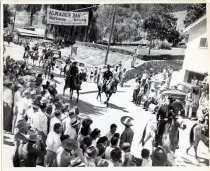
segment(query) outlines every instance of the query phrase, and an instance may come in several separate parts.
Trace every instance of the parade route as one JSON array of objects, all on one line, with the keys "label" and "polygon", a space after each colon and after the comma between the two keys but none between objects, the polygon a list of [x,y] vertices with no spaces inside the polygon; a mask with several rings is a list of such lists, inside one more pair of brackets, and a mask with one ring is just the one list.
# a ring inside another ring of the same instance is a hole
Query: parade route
[{"label": "parade route", "polygon": [[[80,92],[80,94],[78,106],[80,110],[80,115],[82,118],[89,117],[93,120],[93,125],[92,123],[91,128],[100,128],[102,136],[106,134],[109,130],[110,125],[114,122],[117,126],[117,132],[121,134],[124,128],[120,121],[121,117],[126,115],[130,116],[134,118],[134,125],[132,128],[134,131],[134,138],[131,151],[134,156],[140,157],[141,153],[142,146],[138,144],[140,140],[145,126],[150,119],[155,119],[155,115],[150,111],[152,110],[146,111],[141,106],[137,106],[131,102],[134,85],[134,80],[130,80],[129,82],[125,83],[124,87],[118,86],[117,92],[111,96],[110,101],[110,106],[108,107],[104,104],[105,98],[104,93],[102,96],[102,101],[96,99],[98,91],[96,83],[84,82],[82,84],[82,89]],[[180,137],[179,148],[176,152],[177,159],[177,164],[180,166],[205,166],[209,165],[209,155],[208,148],[201,142],[199,143],[198,150],[198,161],[194,157],[194,153],[193,148],[189,150],[189,154],[186,154],[185,151],[189,144],[188,140],[189,138],[189,132],[192,125],[197,121],[185,120],[187,126],[186,130],[180,130]],[[5,131],[3,134],[4,137],[3,152],[8,154],[3,158],[3,165],[10,167],[11,165],[11,158],[14,150],[14,146],[13,135]],[[9,55],[16,60],[22,59],[23,53],[23,47],[11,44],[9,48],[6,44],[6,52],[5,56]],[[63,95],[64,77],[54,77],[59,83],[57,88],[59,97],[65,101],[69,101],[69,89],[66,89],[65,97]],[[70,103],[72,107],[76,105],[76,92],[74,92],[73,99]],[[151,150],[151,142],[147,142],[149,143],[144,146]],[[33,69],[36,70],[36,67]]]}]

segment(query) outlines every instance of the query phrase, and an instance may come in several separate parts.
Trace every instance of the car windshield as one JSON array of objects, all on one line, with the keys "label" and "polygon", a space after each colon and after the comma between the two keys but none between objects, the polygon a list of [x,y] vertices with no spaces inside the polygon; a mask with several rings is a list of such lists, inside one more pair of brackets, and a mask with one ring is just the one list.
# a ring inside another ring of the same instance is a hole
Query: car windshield
[{"label": "car windshield", "polygon": [[[187,94],[190,88],[191,87],[185,86],[187,85],[178,84],[177,86],[177,90],[179,90],[185,93],[186,94]],[[199,93],[199,89],[195,88],[193,88],[193,93],[196,95],[200,94]]]}]

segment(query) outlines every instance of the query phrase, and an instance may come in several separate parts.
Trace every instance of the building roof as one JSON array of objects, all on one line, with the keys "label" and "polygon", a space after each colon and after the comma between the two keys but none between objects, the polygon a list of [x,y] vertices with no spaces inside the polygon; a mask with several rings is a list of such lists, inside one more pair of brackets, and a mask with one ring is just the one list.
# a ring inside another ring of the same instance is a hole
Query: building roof
[{"label": "building roof", "polygon": [[202,21],[206,19],[208,17],[205,15],[203,16],[194,22],[184,29],[184,32],[186,32],[190,30],[192,28],[198,24]]}]

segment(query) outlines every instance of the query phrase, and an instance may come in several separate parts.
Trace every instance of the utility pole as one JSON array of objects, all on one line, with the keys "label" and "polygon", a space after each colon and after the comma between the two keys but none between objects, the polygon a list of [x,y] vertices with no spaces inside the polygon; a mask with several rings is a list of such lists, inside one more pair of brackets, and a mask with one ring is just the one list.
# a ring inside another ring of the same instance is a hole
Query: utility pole
[{"label": "utility pole", "polygon": [[116,5],[114,5],[113,19],[112,20],[111,28],[109,40],[107,50],[105,58],[105,66],[107,63],[108,55],[111,41],[113,29],[114,28],[114,24],[116,9]]},{"label": "utility pole", "polygon": [[15,25],[16,14],[16,10],[14,16],[14,21],[12,31],[13,33]]}]

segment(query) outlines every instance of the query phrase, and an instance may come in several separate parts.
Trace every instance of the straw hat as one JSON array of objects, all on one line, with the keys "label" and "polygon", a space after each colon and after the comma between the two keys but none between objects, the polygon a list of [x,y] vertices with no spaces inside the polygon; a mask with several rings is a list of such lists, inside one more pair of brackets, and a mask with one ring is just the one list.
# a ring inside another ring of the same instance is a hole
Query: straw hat
[{"label": "straw hat", "polygon": [[98,148],[95,147],[95,146],[91,146],[86,149],[86,153],[88,157],[93,157],[97,156],[99,152]]},{"label": "straw hat", "polygon": [[80,121],[76,119],[76,117],[75,117],[73,118],[72,118],[70,123],[72,127],[77,125],[80,124]]},{"label": "straw hat", "polygon": [[109,162],[108,161],[104,159],[100,159],[97,164],[97,167],[108,167],[109,166]]},{"label": "straw hat", "polygon": [[153,153],[152,156],[152,165],[155,166],[164,166],[166,162],[167,158],[167,156],[163,149],[161,147],[157,147]]},{"label": "straw hat", "polygon": [[71,159],[70,163],[71,167],[85,167],[85,165],[82,161],[80,157],[76,157],[72,159]]},{"label": "straw hat", "polygon": [[64,140],[63,139],[62,144],[63,148],[69,150],[75,150],[77,147],[77,142],[74,140],[70,138],[68,138]]},{"label": "straw hat", "polygon": [[38,140],[38,136],[36,132],[35,131],[31,131],[28,133],[30,134],[25,137],[28,139],[28,140],[36,142]]},{"label": "straw hat", "polygon": [[121,118],[121,122],[123,125],[132,126],[133,126],[133,123],[131,123],[135,120],[131,117],[129,116],[124,116]]}]

